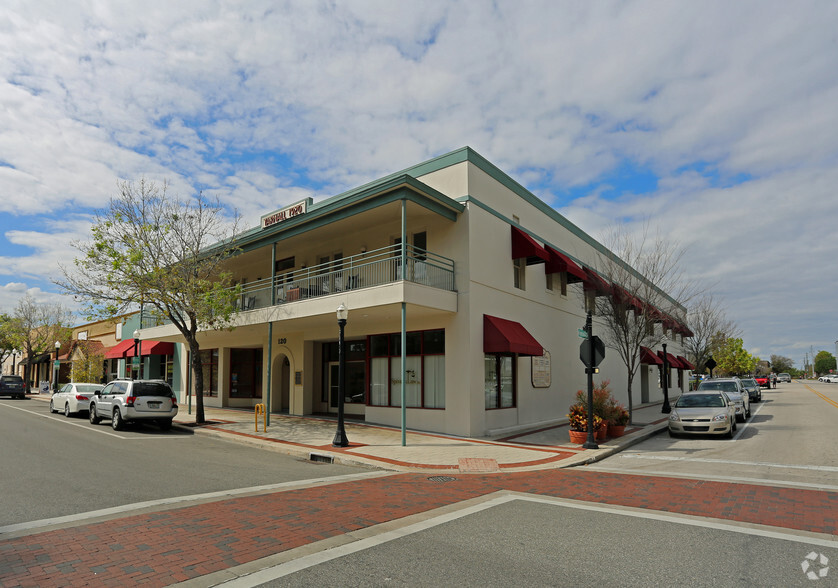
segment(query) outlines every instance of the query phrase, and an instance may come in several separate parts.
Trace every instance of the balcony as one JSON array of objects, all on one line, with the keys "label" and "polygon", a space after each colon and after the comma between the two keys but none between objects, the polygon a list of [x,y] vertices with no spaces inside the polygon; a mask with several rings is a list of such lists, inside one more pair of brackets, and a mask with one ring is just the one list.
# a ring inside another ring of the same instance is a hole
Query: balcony
[{"label": "balcony", "polygon": [[[303,268],[241,285],[241,294],[236,303],[238,312],[249,311],[314,299],[333,294],[396,283],[402,280],[451,292],[455,292],[453,260],[407,244],[403,260],[401,244],[397,244],[324,264]],[[170,322],[147,312],[142,321],[143,328],[162,326]],[[403,264],[407,271],[402,271]]]}]

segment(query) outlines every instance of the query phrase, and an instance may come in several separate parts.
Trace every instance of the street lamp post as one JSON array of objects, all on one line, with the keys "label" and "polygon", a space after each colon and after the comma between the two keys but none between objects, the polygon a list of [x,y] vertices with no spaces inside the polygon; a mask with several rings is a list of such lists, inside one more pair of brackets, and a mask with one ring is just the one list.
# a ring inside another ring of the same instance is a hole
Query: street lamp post
[{"label": "street lamp post", "polygon": [[667,414],[671,412],[671,408],[668,395],[668,373],[669,365],[667,355],[667,341],[665,337],[662,343],[663,355],[663,367],[662,381],[664,400],[662,408],[662,412]]},{"label": "street lamp post", "polygon": [[60,341],[55,341],[55,350],[54,375],[54,379],[53,388],[56,393],[58,389],[59,362],[58,358],[61,345]]},{"label": "street lamp post", "polygon": [[[134,379],[142,379],[142,368],[141,370],[142,363],[141,346],[140,333],[138,329],[133,332],[133,337],[135,345],[135,365],[137,369]],[[136,375],[139,374],[139,377]]]},{"label": "street lamp post", "polygon": [[12,375],[16,375],[15,366],[16,359],[19,353],[17,349],[13,349],[12,352],[12,362],[11,373]]},{"label": "street lamp post", "polygon": [[345,352],[344,329],[347,321],[348,311],[342,302],[336,311],[339,328],[339,335],[338,360],[339,364],[338,387],[338,420],[337,429],[332,444],[335,447],[347,447],[349,443],[344,426],[344,408],[345,386]]}]

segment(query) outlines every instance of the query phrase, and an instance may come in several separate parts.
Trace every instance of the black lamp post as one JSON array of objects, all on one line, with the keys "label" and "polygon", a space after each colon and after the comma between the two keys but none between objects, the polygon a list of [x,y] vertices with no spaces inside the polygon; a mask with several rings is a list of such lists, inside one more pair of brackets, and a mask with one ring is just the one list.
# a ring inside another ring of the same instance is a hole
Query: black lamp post
[{"label": "black lamp post", "polygon": [[664,399],[662,409],[662,413],[671,413],[671,408],[668,395],[668,373],[669,365],[667,355],[667,340],[664,338],[662,345],[663,353],[663,371],[662,380]]},{"label": "black lamp post", "polygon": [[54,381],[53,388],[56,393],[58,390],[59,362],[58,358],[61,345],[60,341],[56,341],[55,344],[56,356],[55,354],[54,373]]},{"label": "black lamp post", "polygon": [[598,449],[599,447],[594,438],[593,390],[594,358],[594,346],[592,330],[592,313],[588,310],[585,326],[588,348],[588,355],[591,366],[586,366],[587,382],[587,438],[582,447],[586,449]]},{"label": "black lamp post", "polygon": [[345,385],[345,352],[344,329],[347,321],[348,311],[342,302],[336,312],[339,329],[339,345],[338,349],[339,353],[338,400],[338,421],[336,433],[332,443],[333,447],[347,447],[349,443],[344,426],[344,407]]},{"label": "black lamp post", "polygon": [[17,349],[13,349],[12,354],[12,362],[11,373],[12,375],[16,375],[15,367],[16,359],[19,353]]},{"label": "black lamp post", "polygon": [[133,379],[143,379],[142,368],[141,370],[142,362],[141,346],[140,333],[138,329],[133,332],[133,337],[135,345],[135,363],[137,370]]}]

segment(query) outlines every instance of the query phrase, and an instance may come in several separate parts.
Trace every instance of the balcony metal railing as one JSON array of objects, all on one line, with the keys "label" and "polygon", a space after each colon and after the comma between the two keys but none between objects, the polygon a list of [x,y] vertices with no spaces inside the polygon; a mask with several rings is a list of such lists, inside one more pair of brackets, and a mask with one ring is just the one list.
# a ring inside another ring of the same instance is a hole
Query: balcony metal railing
[{"label": "balcony metal railing", "polygon": [[[449,291],[454,291],[454,260],[406,244],[404,259],[401,245],[397,244],[339,260],[295,270],[269,278],[241,284],[241,295],[236,305],[241,312],[319,297],[341,292],[395,283],[403,280]],[[148,315],[143,317],[143,327],[157,326],[169,322]]]}]

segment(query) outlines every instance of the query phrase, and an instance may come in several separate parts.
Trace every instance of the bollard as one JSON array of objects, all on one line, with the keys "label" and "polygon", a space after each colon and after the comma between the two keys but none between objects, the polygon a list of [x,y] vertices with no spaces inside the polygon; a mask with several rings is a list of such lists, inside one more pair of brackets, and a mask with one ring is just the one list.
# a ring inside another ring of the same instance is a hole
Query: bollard
[{"label": "bollard", "polygon": [[266,419],[266,415],[265,404],[258,404],[254,406],[255,412],[254,416],[255,420],[255,432],[258,432],[258,415],[261,414],[263,418],[263,426],[264,432],[267,432]]}]

